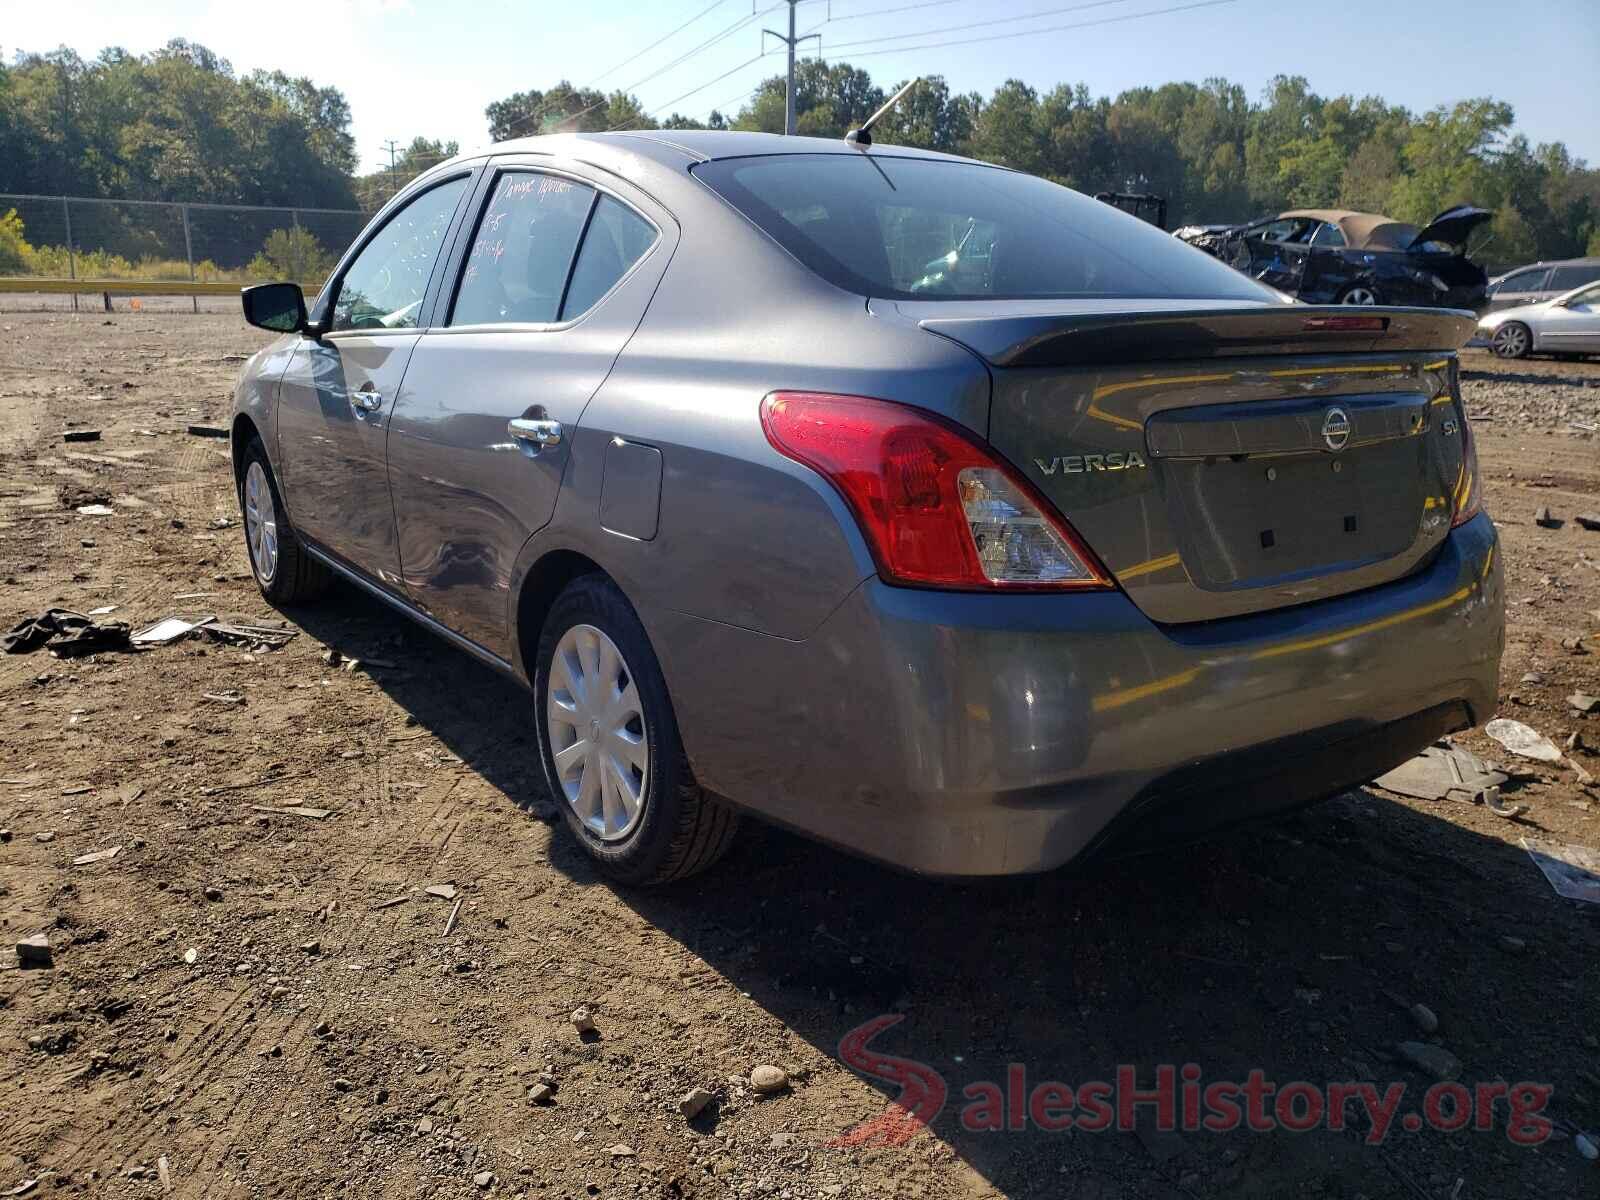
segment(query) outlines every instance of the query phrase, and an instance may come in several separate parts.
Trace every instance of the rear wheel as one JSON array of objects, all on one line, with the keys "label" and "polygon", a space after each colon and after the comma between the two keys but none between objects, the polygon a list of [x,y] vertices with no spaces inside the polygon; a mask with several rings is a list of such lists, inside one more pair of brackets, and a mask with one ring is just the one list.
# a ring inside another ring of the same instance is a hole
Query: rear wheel
[{"label": "rear wheel", "polygon": [[1491,337],[1491,350],[1498,357],[1510,359],[1523,358],[1530,352],[1532,340],[1531,332],[1527,326],[1521,322],[1510,321],[1500,324]]},{"label": "rear wheel", "polygon": [[252,437],[245,449],[238,484],[248,554],[255,579],[264,597],[274,605],[302,603],[315,599],[325,591],[331,579],[327,569],[307,555],[288,520],[264,448],[258,438]]},{"label": "rear wheel", "polygon": [[1345,289],[1338,299],[1338,303],[1346,305],[1371,306],[1382,304],[1379,294],[1376,289],[1364,284],[1357,284]]},{"label": "rear wheel", "polygon": [[623,594],[604,575],[589,574],[572,581],[552,605],[539,639],[534,676],[537,731],[546,783],[570,831],[605,873],[622,883],[648,886],[686,877],[709,867],[729,849],[738,825],[737,812],[697,787],[684,754],[663,676],[642,625]]}]

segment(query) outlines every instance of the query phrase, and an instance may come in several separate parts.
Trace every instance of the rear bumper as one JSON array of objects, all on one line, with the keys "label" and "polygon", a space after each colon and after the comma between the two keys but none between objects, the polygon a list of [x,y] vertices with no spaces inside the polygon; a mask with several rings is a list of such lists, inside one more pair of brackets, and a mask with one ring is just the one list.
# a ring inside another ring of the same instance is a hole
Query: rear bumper
[{"label": "rear bumper", "polygon": [[899,589],[869,579],[807,641],[786,641],[674,613],[643,612],[668,678],[686,749],[702,785],[767,817],[851,850],[920,872],[944,875],[1008,874],[1050,869],[1114,838],[1138,841],[1183,834],[1327,796],[1378,775],[1449,730],[1488,719],[1494,708],[1503,634],[1503,588],[1492,522],[1482,516],[1453,532],[1431,565],[1406,579],[1341,599],[1194,626],[1157,627],[1121,593],[1071,596],[981,595]]}]

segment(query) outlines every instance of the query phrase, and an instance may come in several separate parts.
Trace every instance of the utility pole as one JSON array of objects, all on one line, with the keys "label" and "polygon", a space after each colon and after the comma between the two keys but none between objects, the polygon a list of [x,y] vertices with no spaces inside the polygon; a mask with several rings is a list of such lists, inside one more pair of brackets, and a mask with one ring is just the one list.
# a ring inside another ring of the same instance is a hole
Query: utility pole
[{"label": "utility pole", "polygon": [[765,28],[763,34],[769,34],[787,45],[787,80],[786,91],[785,134],[793,136],[796,132],[796,102],[795,59],[798,42],[816,38],[820,43],[820,34],[814,33],[796,37],[796,7],[799,0],[788,0],[789,9],[788,26],[788,36]]},{"label": "utility pole", "polygon": [[391,159],[390,169],[391,185],[391,197],[398,191],[396,176],[396,158],[397,142],[391,139],[379,149],[387,149]]}]

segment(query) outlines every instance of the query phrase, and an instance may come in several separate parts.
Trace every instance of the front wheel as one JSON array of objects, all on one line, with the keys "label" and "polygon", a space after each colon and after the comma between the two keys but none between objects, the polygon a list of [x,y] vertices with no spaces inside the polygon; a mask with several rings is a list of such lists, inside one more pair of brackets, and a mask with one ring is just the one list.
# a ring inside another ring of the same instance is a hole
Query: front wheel
[{"label": "front wheel", "polygon": [[293,604],[312,600],[324,593],[331,579],[327,569],[307,555],[288,520],[266,452],[259,439],[252,436],[242,455],[238,486],[248,553],[253,575],[263,596],[274,605]]},{"label": "front wheel", "polygon": [[557,597],[544,623],[537,649],[534,677],[537,734],[546,783],[570,831],[605,873],[626,884],[652,885],[687,877],[712,865],[730,847],[739,821],[736,811],[697,787],[680,741],[665,682],[643,626],[621,591],[606,577],[594,573],[575,580]]},{"label": "front wheel", "polygon": [[1491,338],[1491,350],[1498,357],[1510,359],[1524,358],[1531,349],[1531,332],[1527,326],[1521,322],[1509,321],[1503,323],[1496,329]]}]

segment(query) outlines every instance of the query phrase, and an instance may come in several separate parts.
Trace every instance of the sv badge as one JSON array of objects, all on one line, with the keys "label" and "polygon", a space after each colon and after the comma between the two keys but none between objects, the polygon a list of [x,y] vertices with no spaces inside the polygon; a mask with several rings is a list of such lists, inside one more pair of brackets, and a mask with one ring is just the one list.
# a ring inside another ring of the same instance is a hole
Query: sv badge
[{"label": "sv badge", "polygon": [[1137,451],[1098,454],[1059,456],[1049,459],[1035,458],[1034,462],[1042,473],[1047,476],[1098,471],[1117,471],[1131,469],[1146,469],[1147,463]]}]

